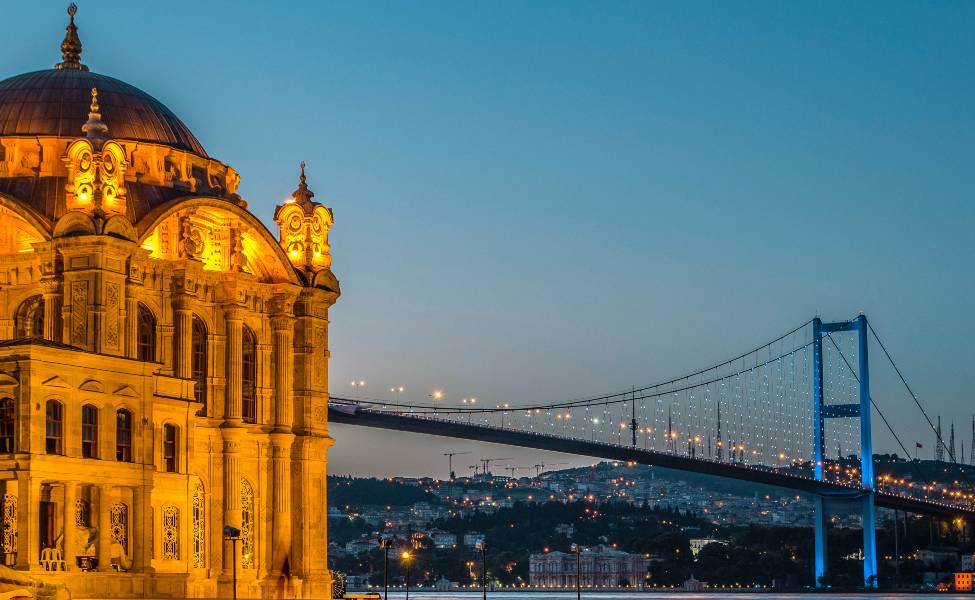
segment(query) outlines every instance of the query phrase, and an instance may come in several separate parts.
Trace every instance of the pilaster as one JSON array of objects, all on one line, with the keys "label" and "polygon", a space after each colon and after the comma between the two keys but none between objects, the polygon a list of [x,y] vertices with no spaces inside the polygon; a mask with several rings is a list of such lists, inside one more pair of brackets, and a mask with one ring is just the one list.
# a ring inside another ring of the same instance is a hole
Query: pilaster
[{"label": "pilaster", "polygon": [[77,490],[75,482],[67,481],[63,483],[63,555],[66,571],[73,571],[77,570],[75,558],[77,554],[77,546],[76,535],[77,531],[76,520],[76,510]]}]

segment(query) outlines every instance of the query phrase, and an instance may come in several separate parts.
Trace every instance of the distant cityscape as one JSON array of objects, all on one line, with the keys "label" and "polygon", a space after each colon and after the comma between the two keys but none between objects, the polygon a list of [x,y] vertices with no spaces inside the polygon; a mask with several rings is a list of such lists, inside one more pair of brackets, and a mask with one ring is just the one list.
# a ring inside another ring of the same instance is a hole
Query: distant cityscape
[{"label": "distant cityscape", "polygon": [[[625,463],[601,462],[588,467],[546,471],[538,464],[533,475],[519,477],[511,467],[507,476],[484,471],[447,481],[429,477],[380,479],[329,478],[330,559],[334,570],[345,573],[350,590],[380,586],[384,578],[381,536],[391,540],[392,583],[404,585],[403,567],[394,558],[410,552],[416,571],[412,585],[444,590],[476,586],[484,582],[479,548],[486,548],[487,579],[492,587],[567,589],[580,585],[589,588],[677,588],[694,590],[709,587],[798,589],[809,584],[811,500],[802,495],[727,479],[719,479]],[[973,547],[966,527],[882,509],[878,513],[878,537],[885,559],[903,586],[932,587],[950,579],[955,570],[971,570]],[[963,465],[879,455],[874,460],[883,484],[918,494],[946,494],[970,470]],[[839,585],[847,574],[853,583],[858,565],[861,521],[858,511],[837,509],[830,519],[830,535],[840,552],[833,571]],[[761,567],[742,569],[733,558],[743,553],[764,555]],[[857,467],[837,460],[832,468],[853,470]],[[507,523],[520,534],[498,531]]]}]

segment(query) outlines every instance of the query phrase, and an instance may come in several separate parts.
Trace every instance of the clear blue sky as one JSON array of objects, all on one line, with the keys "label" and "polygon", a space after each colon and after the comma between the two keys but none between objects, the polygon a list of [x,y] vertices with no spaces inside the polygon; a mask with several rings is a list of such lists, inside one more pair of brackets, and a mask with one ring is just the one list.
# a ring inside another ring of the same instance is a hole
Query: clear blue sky
[{"label": "clear blue sky", "polygon": [[[452,401],[473,393],[486,401],[548,401],[628,388],[711,363],[784,331],[818,313],[831,320],[868,312],[931,411],[957,421],[967,446],[972,415],[975,261],[975,2],[569,2],[127,3],[82,0],[78,17],[85,64],[151,92],[181,116],[211,154],[242,172],[242,195],[267,223],[275,205],[295,188],[298,161],[305,160],[316,197],[334,208],[333,266],[345,293],[332,313],[332,392],[347,395],[351,378],[367,380],[371,396],[405,383],[413,400],[441,387]],[[331,471],[382,474],[444,472],[440,448],[459,448],[533,464],[540,454],[335,427]],[[66,18],[63,2],[5,4],[0,25],[0,78],[56,63]],[[875,360],[877,398],[906,438],[932,445],[907,397],[889,383]]]}]

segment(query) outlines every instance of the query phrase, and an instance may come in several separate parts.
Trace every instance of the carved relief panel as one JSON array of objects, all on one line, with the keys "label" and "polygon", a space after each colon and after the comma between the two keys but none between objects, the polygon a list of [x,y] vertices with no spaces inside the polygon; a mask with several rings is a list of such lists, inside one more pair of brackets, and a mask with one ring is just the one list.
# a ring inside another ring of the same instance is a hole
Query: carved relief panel
[{"label": "carved relief panel", "polygon": [[82,210],[86,212],[101,211],[106,214],[125,214],[126,210],[124,177],[126,162],[124,149],[117,142],[107,142],[100,149],[96,149],[88,139],[79,139],[69,145],[64,160],[68,173],[68,182],[65,186],[67,209],[72,210]]}]

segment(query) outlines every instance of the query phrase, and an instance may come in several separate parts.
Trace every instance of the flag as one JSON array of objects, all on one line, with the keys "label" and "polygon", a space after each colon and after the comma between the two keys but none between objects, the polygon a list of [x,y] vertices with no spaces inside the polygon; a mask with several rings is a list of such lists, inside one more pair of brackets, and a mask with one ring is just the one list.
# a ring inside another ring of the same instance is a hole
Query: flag
[{"label": "flag", "polygon": [[916,448],[920,449],[924,448],[923,447],[922,443],[918,442],[916,442]]}]

